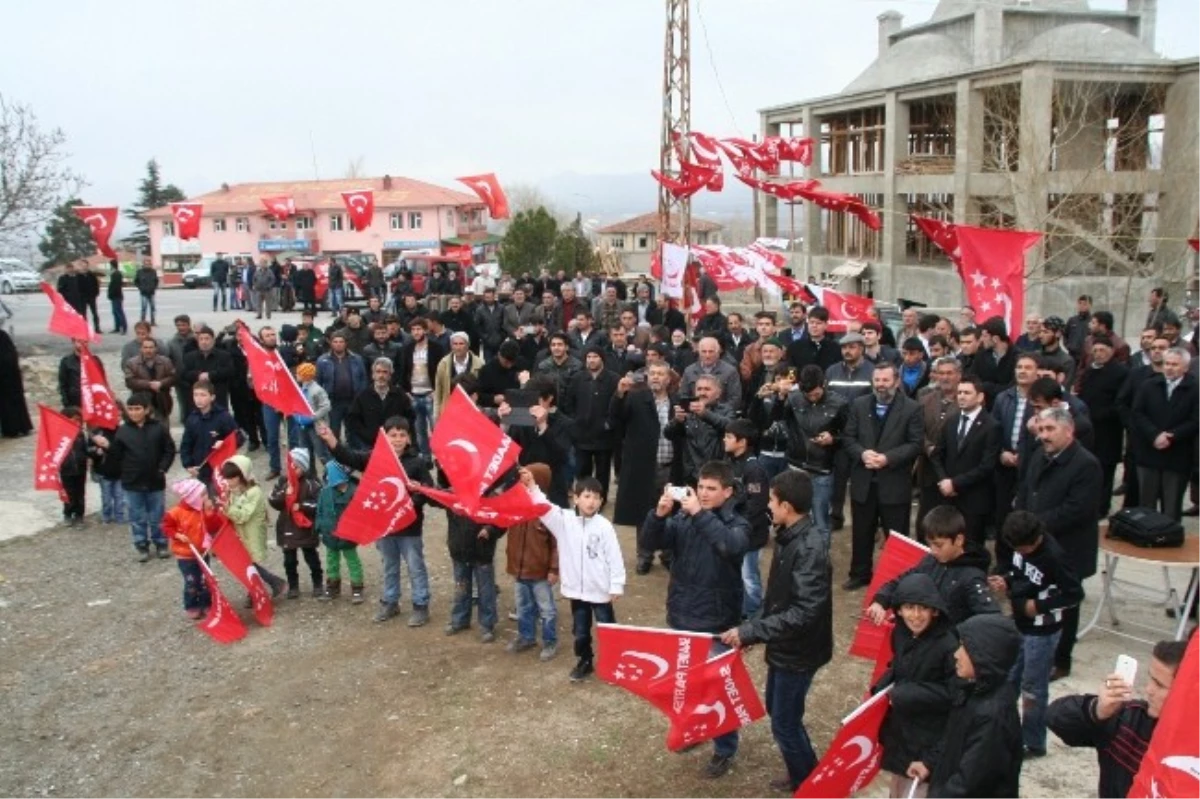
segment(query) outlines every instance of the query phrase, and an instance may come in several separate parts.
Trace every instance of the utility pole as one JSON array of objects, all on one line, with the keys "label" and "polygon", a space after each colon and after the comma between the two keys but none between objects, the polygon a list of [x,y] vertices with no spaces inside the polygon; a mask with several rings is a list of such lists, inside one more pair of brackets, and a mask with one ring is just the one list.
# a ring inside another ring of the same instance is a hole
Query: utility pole
[{"label": "utility pole", "polygon": [[[689,0],[666,0],[666,25],[664,42],[662,111],[660,149],[660,171],[663,175],[676,176],[680,175],[680,163],[672,135],[680,136],[680,147],[686,151],[687,145],[686,135],[690,132],[690,51]],[[690,199],[677,200],[665,187],[658,185],[658,226],[659,242],[671,242],[687,245],[690,241]]]}]

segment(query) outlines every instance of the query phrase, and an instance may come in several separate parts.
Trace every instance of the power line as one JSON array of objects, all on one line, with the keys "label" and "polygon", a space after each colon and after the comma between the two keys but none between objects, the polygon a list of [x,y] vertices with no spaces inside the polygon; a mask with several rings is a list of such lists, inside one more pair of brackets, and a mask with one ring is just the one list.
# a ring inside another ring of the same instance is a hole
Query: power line
[{"label": "power line", "polygon": [[737,119],[728,100],[715,60],[702,10],[702,0],[696,0],[697,15],[700,22],[706,49],[714,76],[723,102],[735,129],[740,136],[743,132],[738,124]]}]

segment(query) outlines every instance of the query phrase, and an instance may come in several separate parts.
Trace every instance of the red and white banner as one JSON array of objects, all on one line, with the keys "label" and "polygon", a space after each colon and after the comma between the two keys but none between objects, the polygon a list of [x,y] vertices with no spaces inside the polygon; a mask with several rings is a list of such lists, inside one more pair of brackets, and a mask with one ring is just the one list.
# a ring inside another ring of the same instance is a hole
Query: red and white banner
[{"label": "red and white banner", "polygon": [[814,298],[815,302],[828,310],[830,316],[828,328],[832,332],[844,332],[849,322],[863,322],[873,318],[871,312],[874,307],[874,300],[868,297],[835,291],[816,284],[803,284],[806,292]]},{"label": "red and white banner", "polygon": [[452,393],[430,436],[430,447],[443,473],[462,503],[469,507],[478,507],[480,498],[502,475],[518,461],[521,448],[501,428],[486,417],[459,386]]},{"label": "red and white banner", "polygon": [[865,616],[865,611],[883,585],[896,579],[917,565],[930,551],[928,547],[896,532],[890,533],[874,570],[871,582],[863,598],[862,612],[849,651],[851,655],[875,661],[889,629],[884,625],[876,625]]},{"label": "red and white banner", "polygon": [[1025,272],[1025,253],[1041,239],[1041,233],[1016,230],[995,230],[956,224],[955,228],[961,260],[958,270],[965,287],[969,302],[975,309],[979,318],[985,320],[993,316],[1004,317],[1010,336],[1020,329],[1024,316]]},{"label": "red and white banner", "polygon": [[682,171],[679,178],[672,177],[652,169],[649,174],[676,199],[685,199],[694,195],[706,187],[711,175],[707,173],[691,172]]},{"label": "red and white banner", "polygon": [[39,419],[37,445],[35,457],[34,490],[56,490],[65,503],[66,499],[59,473],[59,469],[71,450],[76,439],[82,430],[82,426],[59,413],[39,403]]},{"label": "red and white banner", "polygon": [[261,197],[260,199],[269,214],[278,220],[285,220],[296,214],[296,208],[294,200],[290,195],[275,195],[277,196]]},{"label": "red and white banner", "polygon": [[665,296],[675,299],[682,299],[684,295],[684,276],[689,257],[689,251],[687,247],[669,243],[663,243],[662,247],[660,292]]},{"label": "red and white banner", "polygon": [[1200,655],[1197,635],[1191,635],[1184,657],[1178,668],[1147,749],[1128,795],[1130,797],[1200,797],[1200,730],[1196,722],[1196,709],[1200,702]]},{"label": "red and white banner", "polygon": [[117,254],[110,245],[110,241],[116,226],[119,207],[107,207],[85,206],[80,205],[73,208],[74,212],[89,228],[93,239],[99,251],[107,258],[116,258]]},{"label": "red and white banner", "polygon": [[374,206],[373,191],[368,189],[363,190],[343,191],[341,195],[349,216],[351,227],[354,231],[362,231],[371,225],[374,214]]},{"label": "red and white banner", "polygon": [[313,412],[298,384],[277,350],[267,350],[254,337],[244,323],[239,322],[237,336],[247,360],[255,393],[260,401],[285,415],[313,416]]},{"label": "red and white banner", "polygon": [[252,600],[254,613],[257,620],[262,626],[271,626],[273,619],[273,605],[270,592],[244,544],[239,537],[231,522],[226,521],[213,539],[208,551],[216,557],[235,579],[246,588]]},{"label": "red and white banner", "polygon": [[213,476],[212,480],[218,496],[223,500],[228,497],[228,483],[221,474],[221,466],[238,452],[238,430],[234,430],[212,449],[205,460],[205,464],[211,467]]},{"label": "red and white banner", "polygon": [[[766,715],[764,707],[746,667],[740,650],[730,650],[703,662],[687,672],[686,688],[683,692],[684,705],[681,712],[670,714],[671,722],[666,741],[669,751],[678,751],[734,731],[750,724]],[[668,677],[651,684],[650,690],[655,691],[665,681],[671,682],[672,678]]]},{"label": "red and white banner", "polygon": [[194,202],[185,202],[183,203],[171,203],[170,208],[174,220],[176,236],[184,241],[199,238],[202,215],[202,203]]},{"label": "red and white banner", "polygon": [[84,317],[71,306],[66,301],[53,286],[43,280],[40,285],[43,292],[49,298],[52,305],[52,310],[48,325],[48,332],[65,337],[94,343],[101,339],[100,334],[95,332]]},{"label": "red and white banner", "polygon": [[422,494],[451,512],[470,519],[475,523],[507,528],[519,523],[537,519],[549,511],[551,506],[545,503],[535,503],[527,490],[520,486],[514,486],[496,497],[484,497],[474,504],[462,502],[456,492],[438,489],[414,483],[409,486],[412,491]]},{"label": "red and white banner", "polygon": [[369,461],[350,506],[344,511],[334,533],[336,537],[362,545],[370,544],[388,533],[404,529],[416,519],[416,509],[408,488],[408,478],[384,431],[380,429]]},{"label": "red and white banner", "polygon": [[843,720],[842,725],[828,749],[815,768],[795,792],[794,797],[835,797],[847,799],[871,782],[879,772],[884,748],[879,744],[879,732],[890,705],[889,688],[871,697]]},{"label": "red and white banner", "polygon": [[210,595],[210,607],[205,618],[196,622],[196,626],[219,643],[228,644],[243,639],[247,634],[247,628],[220,589],[214,574],[197,549],[192,545],[193,556],[202,569],[207,588]]},{"label": "red and white banner", "polygon": [[510,213],[507,199],[499,182],[494,173],[483,174],[455,178],[471,188],[488,207],[491,218],[496,220],[509,218]]},{"label": "red and white banner", "polygon": [[[648,700],[669,716],[683,714],[688,684],[688,672],[706,660],[713,641],[713,635],[665,629],[640,627],[615,624],[599,624],[597,630],[596,674],[598,678]],[[656,689],[650,689],[653,683],[659,683]]]},{"label": "red and white banner", "polygon": [[80,355],[81,367],[81,409],[84,421],[90,426],[107,430],[115,430],[119,425],[121,416],[120,411],[112,391],[108,384],[102,363],[85,348]]}]

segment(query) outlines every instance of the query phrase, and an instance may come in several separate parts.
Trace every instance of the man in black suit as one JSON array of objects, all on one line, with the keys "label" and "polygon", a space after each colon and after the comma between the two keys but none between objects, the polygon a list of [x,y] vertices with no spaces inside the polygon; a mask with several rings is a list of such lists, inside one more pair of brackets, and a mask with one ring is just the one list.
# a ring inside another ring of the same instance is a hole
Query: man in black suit
[{"label": "man in black suit", "polygon": [[898,392],[899,381],[896,367],[890,363],[879,363],[872,374],[872,394],[858,398],[852,403],[843,439],[846,450],[851,460],[852,542],[852,556],[849,578],[842,586],[847,591],[869,586],[873,570],[873,554],[876,532],[879,527],[909,535],[912,467],[921,450],[923,439],[923,421],[920,404]]},{"label": "man in black suit", "polygon": [[1100,462],[1104,480],[1099,504],[1100,516],[1107,516],[1110,506],[1116,465],[1122,460],[1124,431],[1118,397],[1130,370],[1114,359],[1114,343],[1108,336],[1095,336],[1092,341],[1089,364],[1080,370],[1078,398],[1088,407],[1094,430],[1093,453]]},{"label": "man in black suit", "polygon": [[661,325],[665,326],[670,330],[686,330],[686,320],[683,313],[678,309],[670,307],[671,299],[660,292],[655,301],[655,305],[646,312],[646,320],[653,326]]},{"label": "man in black suit", "polygon": [[984,409],[985,394],[979,378],[971,376],[960,379],[956,395],[958,410],[947,418],[931,459],[937,479],[937,489],[943,499],[943,504],[953,504],[962,514],[966,523],[966,545],[985,552],[986,524],[994,509],[995,495],[993,476],[998,463],[1001,444],[1000,426]]}]

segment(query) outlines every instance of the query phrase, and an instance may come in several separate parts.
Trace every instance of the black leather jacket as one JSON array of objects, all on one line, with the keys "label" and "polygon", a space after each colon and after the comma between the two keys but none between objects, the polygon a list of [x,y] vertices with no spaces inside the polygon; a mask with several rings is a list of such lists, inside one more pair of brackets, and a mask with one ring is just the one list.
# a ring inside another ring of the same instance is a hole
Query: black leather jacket
[{"label": "black leather jacket", "polygon": [[[841,394],[826,389],[820,402],[814,405],[798,390],[792,392],[784,402],[775,401],[771,418],[784,420],[788,435],[788,446],[787,455],[789,464],[816,473],[827,474],[832,472],[834,456],[840,444],[840,435],[846,423],[849,407],[847,400]],[[811,440],[823,432],[830,432],[834,439],[834,445],[826,448],[815,443]]]}]

